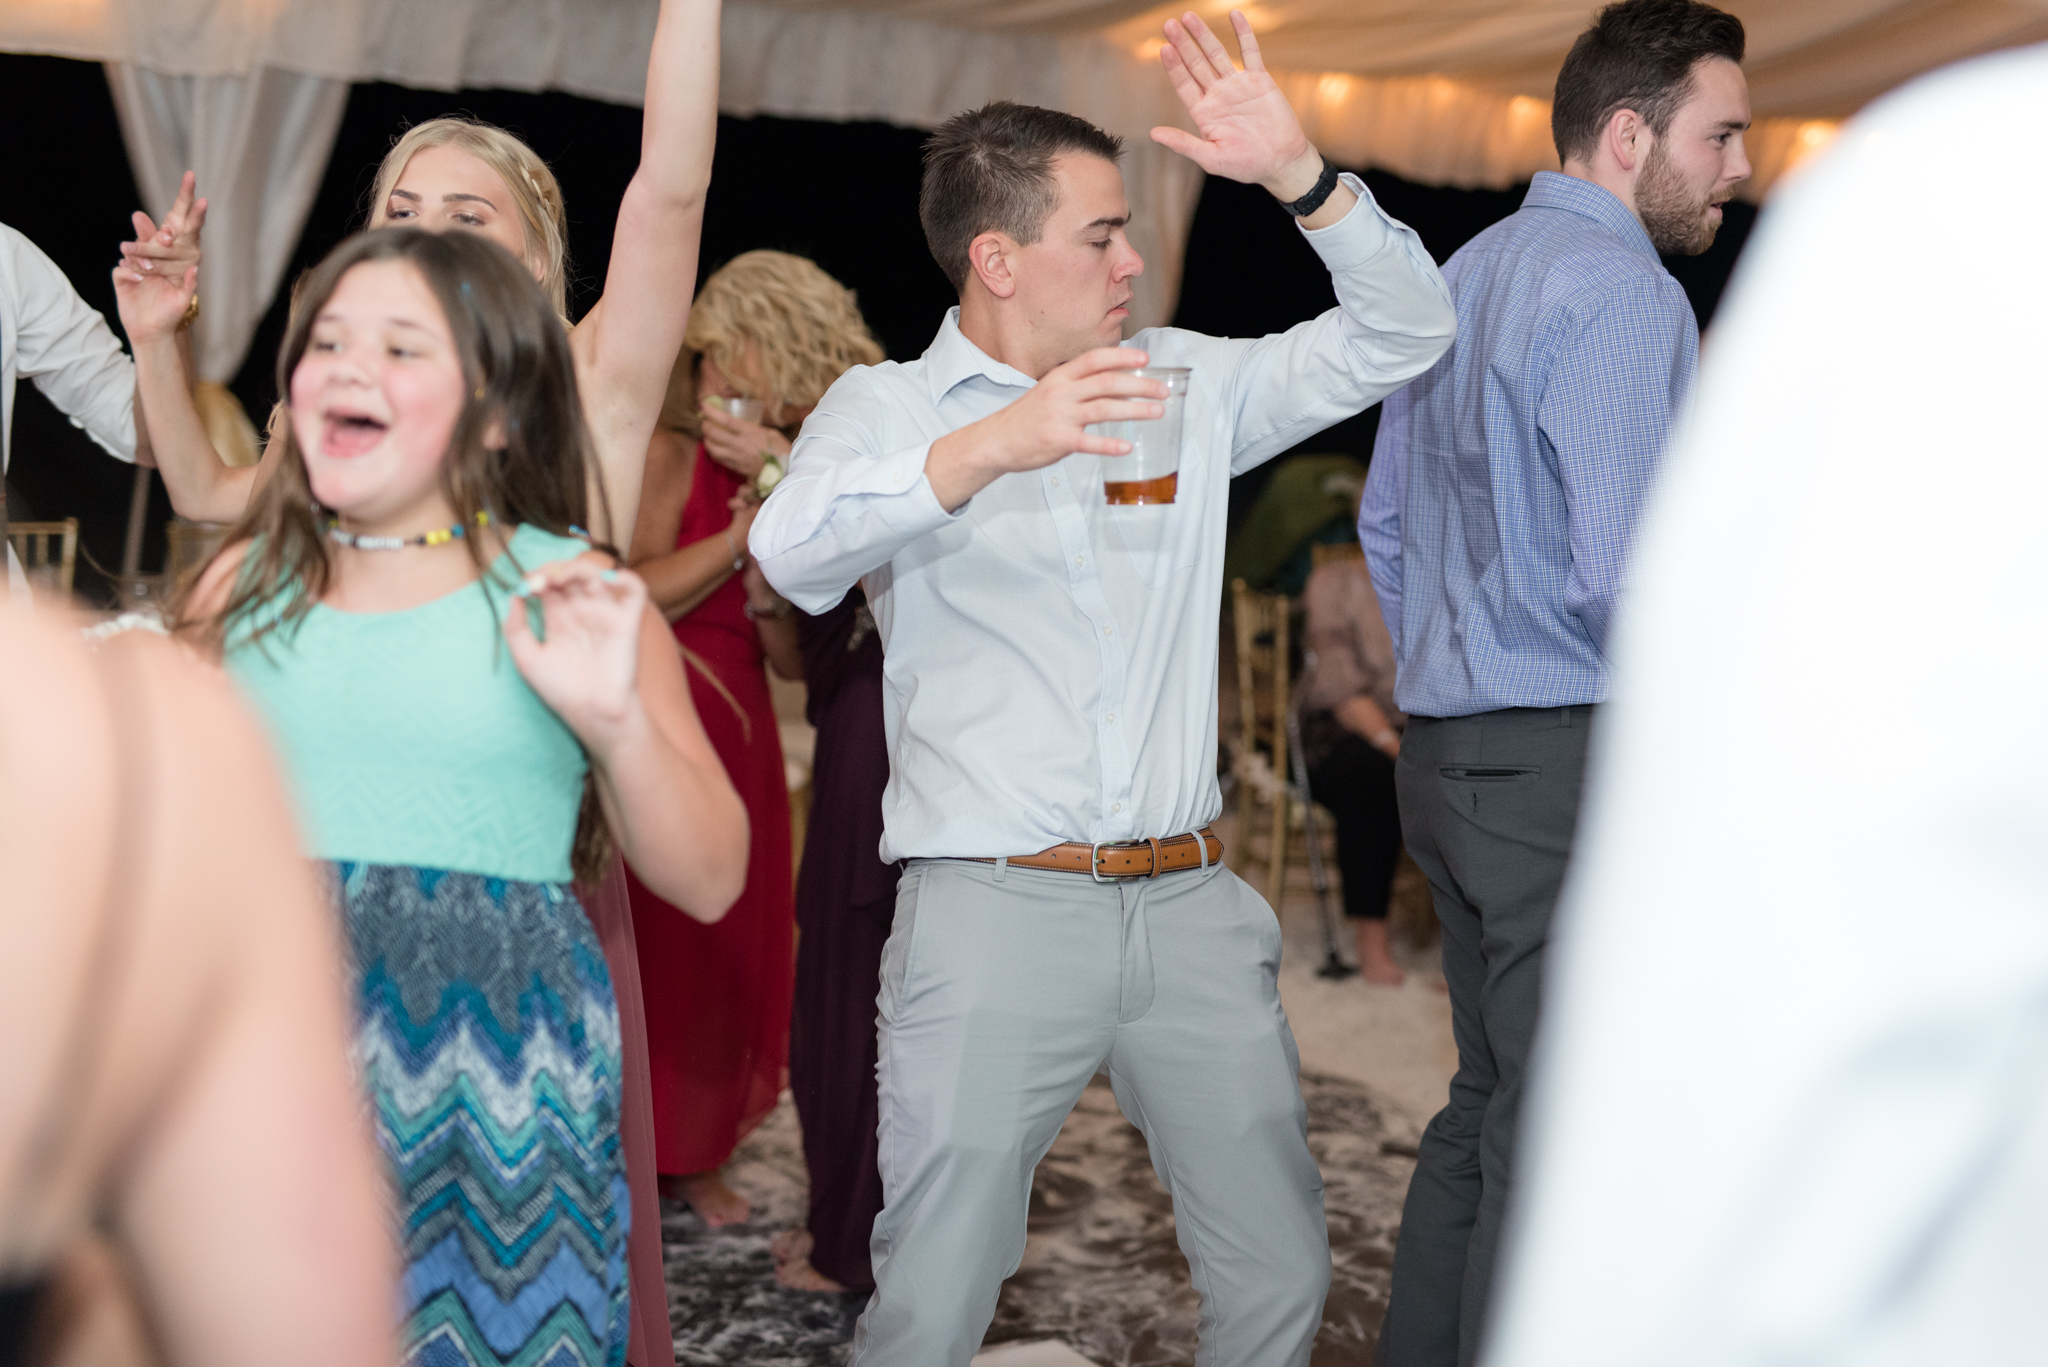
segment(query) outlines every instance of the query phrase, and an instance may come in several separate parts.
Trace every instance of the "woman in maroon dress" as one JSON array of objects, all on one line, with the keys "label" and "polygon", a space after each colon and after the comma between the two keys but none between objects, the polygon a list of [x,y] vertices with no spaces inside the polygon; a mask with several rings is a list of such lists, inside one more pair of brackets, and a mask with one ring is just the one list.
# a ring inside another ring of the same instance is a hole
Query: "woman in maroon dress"
[{"label": "woman in maroon dress", "polygon": [[[657,1161],[666,1189],[684,1198],[713,1226],[743,1221],[750,1208],[718,1175],[739,1140],[773,1109],[786,1078],[793,974],[793,916],[787,779],[765,673],[761,636],[748,601],[746,540],[760,492],[779,474],[796,427],[845,368],[882,359],[849,292],[807,259],[762,250],[736,258],[709,278],[694,304],[669,400],[650,448],[632,559],[685,649],[698,716],[749,810],[752,838],[747,889],[722,921],[706,927],[667,907],[635,881],[630,886],[646,1008]],[[748,399],[761,405],[760,422],[734,416],[706,401]],[[793,634],[793,619],[770,616],[760,624],[772,634]],[[762,587],[757,594],[777,614],[789,611]]]},{"label": "woman in maroon dress", "polygon": [[807,1227],[772,1239],[779,1281],[798,1290],[871,1290],[870,1233],[884,1201],[878,1167],[877,996],[882,951],[893,924],[899,868],[880,858],[883,794],[890,774],[883,715],[882,647],[864,593],[856,586],[839,605],[816,617],[799,614],[797,624],[809,719],[817,733],[812,779],[813,811],[797,881],[796,914],[801,933],[790,1054],[790,1083],[800,1120],[810,1187]]}]

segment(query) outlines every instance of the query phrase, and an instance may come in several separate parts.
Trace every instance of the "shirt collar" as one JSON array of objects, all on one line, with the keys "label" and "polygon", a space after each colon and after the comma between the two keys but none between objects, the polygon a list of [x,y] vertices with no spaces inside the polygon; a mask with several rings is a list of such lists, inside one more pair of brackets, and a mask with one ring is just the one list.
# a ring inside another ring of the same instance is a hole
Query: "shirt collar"
[{"label": "shirt collar", "polygon": [[1632,211],[1613,193],[1591,181],[1554,172],[1536,172],[1522,208],[1552,208],[1574,213],[1601,224],[1655,260],[1658,254],[1645,229]]},{"label": "shirt collar", "polygon": [[1021,372],[990,357],[964,335],[959,328],[959,309],[957,305],[949,310],[938,332],[923,358],[931,401],[936,405],[957,385],[978,375],[1005,387],[1030,388],[1035,382]]}]

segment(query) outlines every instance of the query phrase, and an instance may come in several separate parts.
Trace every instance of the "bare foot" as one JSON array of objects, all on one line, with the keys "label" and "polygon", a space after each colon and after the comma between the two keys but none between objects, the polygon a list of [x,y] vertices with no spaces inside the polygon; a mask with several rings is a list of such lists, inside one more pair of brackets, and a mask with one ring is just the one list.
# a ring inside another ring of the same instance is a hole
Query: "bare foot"
[{"label": "bare foot", "polygon": [[787,1263],[807,1260],[814,1246],[814,1239],[807,1229],[800,1227],[780,1231],[769,1239],[769,1249],[778,1269]]},{"label": "bare foot", "polygon": [[846,1287],[818,1271],[809,1261],[808,1255],[814,1247],[814,1238],[806,1229],[796,1228],[779,1232],[769,1240],[769,1249],[774,1260],[776,1281],[785,1288],[802,1291],[831,1293],[844,1292]]},{"label": "bare foot", "polygon": [[687,1201],[709,1227],[717,1228],[745,1222],[751,1216],[751,1208],[747,1200],[725,1185],[716,1171],[680,1176],[664,1176],[660,1183],[664,1193]]},{"label": "bare foot", "polygon": [[1391,955],[1388,936],[1388,922],[1383,919],[1361,919],[1355,922],[1358,959],[1363,980],[1372,985],[1399,986],[1405,981],[1405,973]]},{"label": "bare foot", "polygon": [[774,1271],[777,1283],[786,1288],[805,1292],[836,1293],[847,1291],[846,1287],[821,1273],[811,1265],[807,1257],[801,1257],[787,1263],[779,1263]]}]

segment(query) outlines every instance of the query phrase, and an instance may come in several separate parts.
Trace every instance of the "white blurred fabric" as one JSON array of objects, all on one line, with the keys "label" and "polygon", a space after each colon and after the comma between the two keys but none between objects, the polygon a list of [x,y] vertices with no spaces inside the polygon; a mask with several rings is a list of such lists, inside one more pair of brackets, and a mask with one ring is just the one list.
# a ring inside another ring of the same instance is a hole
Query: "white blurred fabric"
[{"label": "white blurred fabric", "polygon": [[2035,146],[2048,121],[2048,49],[1947,70],[1872,108],[1766,212],[1708,341],[1695,418],[1679,438],[1640,534],[1635,586],[1616,629],[1612,699],[1600,722],[1577,858],[1558,914],[1518,1199],[1487,1361],[1490,1367],[2038,1362],[2048,1338],[2048,746],[2048,458],[2039,403],[2048,364],[2047,182]]},{"label": "white blurred fabric", "polygon": [[120,61],[105,68],[127,151],[146,210],[159,222],[175,200],[183,172],[196,171],[198,192],[209,204],[200,288],[202,312],[194,327],[195,359],[200,379],[224,384],[235,376],[282,280],[319,188],[346,104],[348,82],[264,66],[243,74],[169,75]]}]

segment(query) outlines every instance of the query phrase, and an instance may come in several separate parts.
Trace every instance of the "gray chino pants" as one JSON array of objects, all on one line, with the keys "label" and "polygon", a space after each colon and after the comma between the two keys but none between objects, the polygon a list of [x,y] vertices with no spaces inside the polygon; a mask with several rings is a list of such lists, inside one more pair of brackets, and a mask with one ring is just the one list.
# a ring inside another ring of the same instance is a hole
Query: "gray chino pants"
[{"label": "gray chino pants", "polygon": [[1172,1197],[1178,1237],[1201,1299],[1199,1367],[1305,1367],[1331,1275],[1319,1171],[1307,1147],[1296,1048],[1277,994],[1280,930],[1266,902],[1223,866],[1103,884],[1081,875],[952,860],[914,860],[900,881],[895,923],[883,957],[879,999],[880,1166],[886,1200],[871,1242],[876,1288],[855,1332],[854,1367],[967,1367],[992,1319],[1000,1287],[1024,1255],[1031,1176],[1092,1076],[1106,1069],[1122,1112],[1144,1133],[1157,1175]]},{"label": "gray chino pants", "polygon": [[1509,709],[1450,719],[1411,718],[1395,769],[1405,845],[1429,880],[1443,934],[1443,959],[1459,1061],[1446,1104],[1425,1129],[1397,1243],[1391,1297],[1376,1356],[1379,1367],[1469,1367],[1478,1351],[1510,1178],[1525,1071],[1538,1014],[1542,956],[1575,829],[1592,707]]}]

